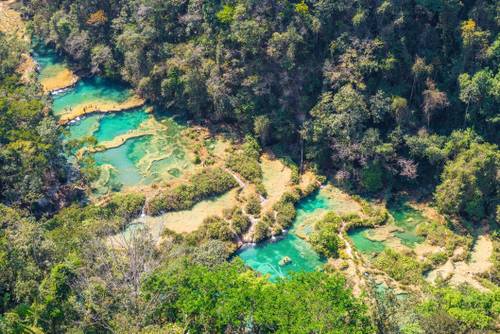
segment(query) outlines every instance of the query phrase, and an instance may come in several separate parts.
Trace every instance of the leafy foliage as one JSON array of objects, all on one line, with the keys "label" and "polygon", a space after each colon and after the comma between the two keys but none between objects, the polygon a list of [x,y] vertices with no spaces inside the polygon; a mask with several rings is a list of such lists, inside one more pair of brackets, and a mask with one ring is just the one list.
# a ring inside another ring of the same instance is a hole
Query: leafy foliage
[{"label": "leafy foliage", "polygon": [[182,184],[170,190],[167,190],[147,202],[147,212],[152,215],[158,215],[163,212],[183,210],[191,208],[197,202],[212,196],[220,195],[238,185],[231,175],[219,168],[206,169],[190,178],[187,184]]},{"label": "leafy foliage", "polygon": [[494,215],[498,199],[498,172],[500,164],[500,156],[496,146],[488,144],[472,144],[469,149],[457,155],[455,159],[447,163],[442,174],[442,183],[436,188],[436,202],[440,210],[445,213],[451,215],[459,215],[463,213],[472,218],[478,220],[488,215],[488,211]]},{"label": "leafy foliage", "polygon": [[[273,284],[261,279],[256,279],[239,261],[209,269],[199,266],[182,267],[176,275],[171,275],[169,271],[158,272],[146,281],[143,287],[143,292],[146,298],[154,298],[157,294],[162,302],[157,304],[152,316],[155,321],[182,321],[191,332],[211,332],[240,331],[251,326],[255,332],[312,332],[319,330],[336,330],[348,332],[371,333],[372,331],[364,306],[353,298],[344,286],[344,281],[338,276],[330,276],[320,273],[296,275],[290,279]],[[203,294],[197,293],[204,290]]]},{"label": "leafy foliage", "polygon": [[385,271],[393,278],[406,284],[415,284],[422,280],[422,273],[424,269],[424,265],[415,259],[414,257],[397,252],[387,247],[382,253],[378,255],[375,261],[375,266],[380,269]]}]

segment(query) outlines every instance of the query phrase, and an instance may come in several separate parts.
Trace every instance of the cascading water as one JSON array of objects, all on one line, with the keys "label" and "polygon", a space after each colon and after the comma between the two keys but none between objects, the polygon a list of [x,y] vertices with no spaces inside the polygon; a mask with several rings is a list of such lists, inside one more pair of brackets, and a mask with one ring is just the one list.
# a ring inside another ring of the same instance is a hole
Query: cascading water
[{"label": "cascading water", "polygon": [[[91,114],[70,120],[66,127],[65,140],[83,139],[91,136],[95,137],[98,145],[110,144],[92,155],[101,171],[101,177],[94,185],[96,194],[104,194],[110,191],[118,191],[125,187],[145,185],[167,179],[180,177],[184,171],[192,166],[183,146],[183,140],[180,135],[183,128],[171,117],[160,118],[146,112],[146,108],[142,107],[120,112],[101,114]],[[52,111],[56,117],[61,117],[79,108],[83,110],[99,110],[99,105],[115,106],[130,98],[133,93],[129,87],[113,81],[98,77],[80,79],[73,87],[55,90],[51,94],[53,100]],[[51,76],[58,75],[63,68],[67,70],[63,60],[51,50],[42,45],[37,45],[34,55],[40,69],[40,78],[50,80]]]}]

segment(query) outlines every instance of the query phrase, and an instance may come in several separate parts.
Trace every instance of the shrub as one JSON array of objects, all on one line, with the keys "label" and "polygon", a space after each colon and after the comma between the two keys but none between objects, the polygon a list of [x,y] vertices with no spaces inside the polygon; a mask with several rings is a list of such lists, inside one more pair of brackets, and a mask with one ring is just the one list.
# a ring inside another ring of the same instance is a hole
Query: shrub
[{"label": "shrub", "polygon": [[259,185],[262,181],[263,176],[261,167],[259,161],[260,152],[260,148],[257,141],[251,136],[247,136],[240,150],[231,154],[226,162],[226,166],[240,175],[247,180]]},{"label": "shrub", "polygon": [[199,236],[203,239],[209,239],[225,241],[229,241],[233,240],[235,236],[232,230],[231,230],[229,222],[220,217],[216,216],[212,216],[205,219],[200,227],[198,232]]},{"label": "shrub", "polygon": [[169,191],[165,191],[154,198],[147,203],[147,213],[153,215],[158,215],[163,212],[183,210],[189,209],[197,202],[212,196],[220,195],[237,186],[237,184],[233,177],[218,167],[213,169],[207,169],[191,177],[188,184],[180,185]]},{"label": "shrub", "polygon": [[255,226],[253,238],[254,238],[254,242],[259,242],[271,236],[270,229],[270,228],[272,221],[267,217],[269,216],[264,216],[261,220],[257,222]]},{"label": "shrub", "polygon": [[141,194],[118,194],[113,196],[109,202],[105,206],[105,208],[111,210],[114,215],[119,217],[124,220],[129,220],[138,216],[139,216],[145,203],[145,196]]},{"label": "shrub", "polygon": [[239,235],[241,235],[247,231],[250,226],[251,223],[248,217],[241,212],[241,210],[240,210],[234,213],[231,222],[231,226],[234,231]]},{"label": "shrub", "polygon": [[436,252],[438,253],[431,254],[429,257],[430,263],[431,261],[432,266],[438,266],[443,264],[447,261],[448,257],[446,253],[447,252]]},{"label": "shrub", "polygon": [[328,212],[324,218],[316,223],[314,227],[314,230],[309,239],[310,242],[315,250],[321,255],[327,257],[339,257],[339,249],[342,242],[339,238],[338,235],[342,220],[335,212]]},{"label": "shrub", "polygon": [[265,197],[267,197],[267,191],[263,183],[261,182],[255,184],[257,193]]},{"label": "shrub", "polygon": [[428,242],[432,245],[440,245],[444,247],[449,257],[452,255],[455,248],[462,245],[464,249],[469,249],[472,242],[472,238],[458,235],[445,226],[436,222],[424,222],[426,223],[419,224],[416,229],[416,233],[421,236],[425,237]]},{"label": "shrub", "polygon": [[375,266],[379,269],[384,271],[391,277],[396,280],[406,284],[414,284],[419,283],[422,279],[422,273],[424,269],[424,265],[412,257],[395,251],[389,248],[380,253],[375,260]]},{"label": "shrub", "polygon": [[277,202],[274,206],[275,211],[276,209],[276,223],[283,228],[289,227],[292,223],[296,215],[296,210],[293,202],[279,201],[281,202]]},{"label": "shrub", "polygon": [[321,255],[327,257],[338,257],[339,246],[341,242],[338,236],[336,229],[333,225],[328,225],[320,227],[320,229],[313,232],[310,237],[309,240],[314,249]]},{"label": "shrub", "polygon": [[247,180],[256,183],[261,183],[263,175],[260,164],[259,164],[258,160],[255,160],[241,152],[231,155],[226,163],[227,167],[240,175]]},{"label": "shrub", "polygon": [[248,198],[247,203],[245,209],[247,213],[252,215],[257,216],[260,214],[262,208],[261,205],[260,200],[258,196],[254,194],[253,194]]}]

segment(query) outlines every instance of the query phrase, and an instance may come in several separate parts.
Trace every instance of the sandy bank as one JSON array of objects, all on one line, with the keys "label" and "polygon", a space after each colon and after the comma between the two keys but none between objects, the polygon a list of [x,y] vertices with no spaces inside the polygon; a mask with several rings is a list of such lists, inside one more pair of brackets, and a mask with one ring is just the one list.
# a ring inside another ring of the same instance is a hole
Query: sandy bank
[{"label": "sandy bank", "polygon": [[67,113],[62,115],[59,120],[59,124],[64,125],[77,118],[80,117],[95,113],[99,113],[118,112],[127,110],[143,106],[145,103],[144,99],[137,96],[133,96],[128,99],[122,102],[106,101],[93,101],[85,103],[78,105],[73,108]]},{"label": "sandy bank", "polygon": [[270,154],[266,153],[261,158],[261,166],[263,173],[263,183],[267,193],[267,197],[262,204],[263,212],[269,211],[272,207],[281,197],[287,190],[291,189],[290,185],[292,173],[290,169],[286,166],[280,160],[275,158]]},{"label": "sandy bank", "polygon": [[452,257],[443,265],[429,272],[426,277],[427,281],[434,282],[437,278],[441,278],[450,282],[450,284],[457,286],[463,283],[467,283],[479,290],[483,291],[487,290],[479,281],[476,277],[476,275],[488,271],[492,265],[490,258],[493,251],[493,243],[488,235],[481,235],[477,239],[470,256],[470,261],[466,262],[466,261],[453,262]]},{"label": "sandy bank", "polygon": [[43,78],[40,78],[40,82],[42,86],[44,93],[49,93],[74,86],[78,82],[79,78],[68,68],[62,65],[51,65],[55,67],[48,76]]}]

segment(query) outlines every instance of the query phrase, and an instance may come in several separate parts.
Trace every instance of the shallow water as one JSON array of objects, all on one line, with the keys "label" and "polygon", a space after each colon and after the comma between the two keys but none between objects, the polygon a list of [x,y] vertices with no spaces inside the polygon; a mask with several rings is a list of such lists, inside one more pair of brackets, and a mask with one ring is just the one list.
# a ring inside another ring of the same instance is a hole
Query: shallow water
[{"label": "shallow water", "polygon": [[[181,134],[183,128],[171,119],[163,119],[160,123],[154,122],[153,115],[145,113],[143,109],[106,115],[101,119],[99,128],[94,135],[100,143],[110,140],[145,126],[145,122],[159,128],[148,129],[154,131],[149,134],[127,139],[123,143],[119,142],[120,146],[94,153],[94,157],[98,165],[105,167],[112,172],[108,181],[104,179],[97,183],[104,187],[109,186],[110,182],[116,190],[124,186],[128,187],[140,185],[147,185],[164,180],[180,177],[184,172],[193,166],[187,153]],[[99,191],[104,193],[104,188]]]},{"label": "shallow water", "polygon": [[416,227],[421,223],[427,221],[420,211],[414,209],[409,205],[405,203],[396,203],[389,206],[389,211],[394,219],[395,225],[403,231],[394,232],[395,237],[401,240],[401,243],[409,247],[415,247],[416,244],[423,242],[425,238],[416,234]]},{"label": "shallow water", "polygon": [[[324,262],[307,242],[290,232],[280,240],[273,242],[266,242],[261,245],[245,248],[238,254],[248,266],[263,274],[269,274],[271,280],[275,280],[281,277],[285,277],[292,272],[307,272],[314,271],[322,267]],[[280,266],[279,261],[285,256],[291,257],[292,262],[284,266]]]},{"label": "shallow water", "polygon": [[[270,240],[254,246],[249,246],[239,251],[238,254],[248,266],[263,274],[268,274],[271,280],[275,280],[281,277],[285,277],[292,272],[309,272],[321,268],[325,261],[315,252],[310,244],[296,235],[296,227],[307,225],[301,230],[307,235],[312,229],[313,223],[321,218],[324,213],[333,208],[337,203],[330,198],[326,190],[320,190],[301,200],[297,206],[297,214],[292,227],[288,233],[274,241]],[[284,266],[280,266],[278,262],[286,256],[290,257],[292,262]]]},{"label": "shallow water", "polygon": [[[101,177],[94,185],[96,193],[103,194],[111,190],[118,191],[125,187],[144,185],[170,178],[178,178],[192,165],[181,134],[184,127],[177,123],[173,118],[168,116],[158,117],[146,111],[146,106],[122,112],[101,114],[93,114],[71,122],[66,126],[65,140],[80,139],[91,136],[95,137],[98,145],[107,142],[111,142],[113,147],[92,154],[96,161],[97,166],[101,168]],[[134,94],[130,88],[120,83],[99,77],[81,79],[75,86],[53,96],[53,103],[52,108],[54,115],[60,116],[78,106],[88,106],[94,103],[120,103],[130,98]],[[48,47],[35,43],[34,57],[40,66],[40,79],[51,77],[66,66],[63,59]],[[127,137],[132,131],[136,131],[133,136]]]},{"label": "shallow water", "polygon": [[385,246],[383,242],[379,241],[370,240],[368,237],[368,233],[373,229],[367,228],[360,227],[362,228],[357,228],[351,229],[348,233],[349,238],[353,241],[354,245],[358,251],[365,254],[369,254],[378,253],[384,250]]},{"label": "shallow water", "polygon": [[[401,201],[391,204],[388,208],[390,213],[394,219],[394,225],[401,231],[396,231],[392,233],[390,238],[396,238],[400,240],[401,244],[411,248],[415,247],[419,243],[423,242],[426,239],[416,234],[416,227],[421,223],[427,221],[420,211],[414,209],[406,203]],[[388,240],[383,241],[373,240],[370,239],[370,235],[376,229],[370,228],[356,228],[349,231],[348,235],[353,242],[357,250],[365,254],[370,254],[379,253],[389,246],[388,244]]]},{"label": "shallow water", "polygon": [[143,176],[141,174],[139,169],[132,159],[132,155],[138,155],[141,147],[147,139],[146,137],[129,139],[126,143],[118,147],[95,153],[94,156],[96,162],[98,166],[111,165],[113,172],[112,181],[117,182],[123,186],[134,186],[143,183]]},{"label": "shallow water", "polygon": [[146,113],[145,108],[141,108],[136,110],[109,114],[101,119],[97,131],[93,134],[99,143],[100,142],[109,141],[118,136],[126,133],[130,131],[138,129],[141,124],[150,117],[153,117],[150,114]]},{"label": "shallow water", "polygon": [[49,48],[45,47],[42,43],[38,43],[34,51],[33,57],[36,61],[39,66],[40,66],[39,79],[44,79],[44,78],[52,76],[57,72],[64,68],[65,66],[61,57],[57,55],[54,51]]},{"label": "shallow water", "polygon": [[77,140],[82,139],[86,137],[93,136],[94,132],[98,130],[100,126],[100,121],[103,116],[102,114],[93,114],[93,115],[86,117],[80,121],[66,128],[69,130],[69,134],[66,139],[70,139]]},{"label": "shallow water", "polygon": [[359,212],[361,208],[356,202],[350,199],[346,199],[339,190],[330,186],[326,186],[309,196],[303,199],[297,209],[297,214],[295,228],[298,234],[302,236],[308,236],[313,231],[314,225],[321,218],[329,211],[333,211],[340,215]]},{"label": "shallow water", "polygon": [[60,116],[68,112],[77,105],[92,103],[93,102],[107,101],[119,103],[126,100],[132,96],[132,91],[125,86],[119,83],[98,77],[87,79],[81,79],[73,88],[54,96],[52,109],[55,116]]}]

